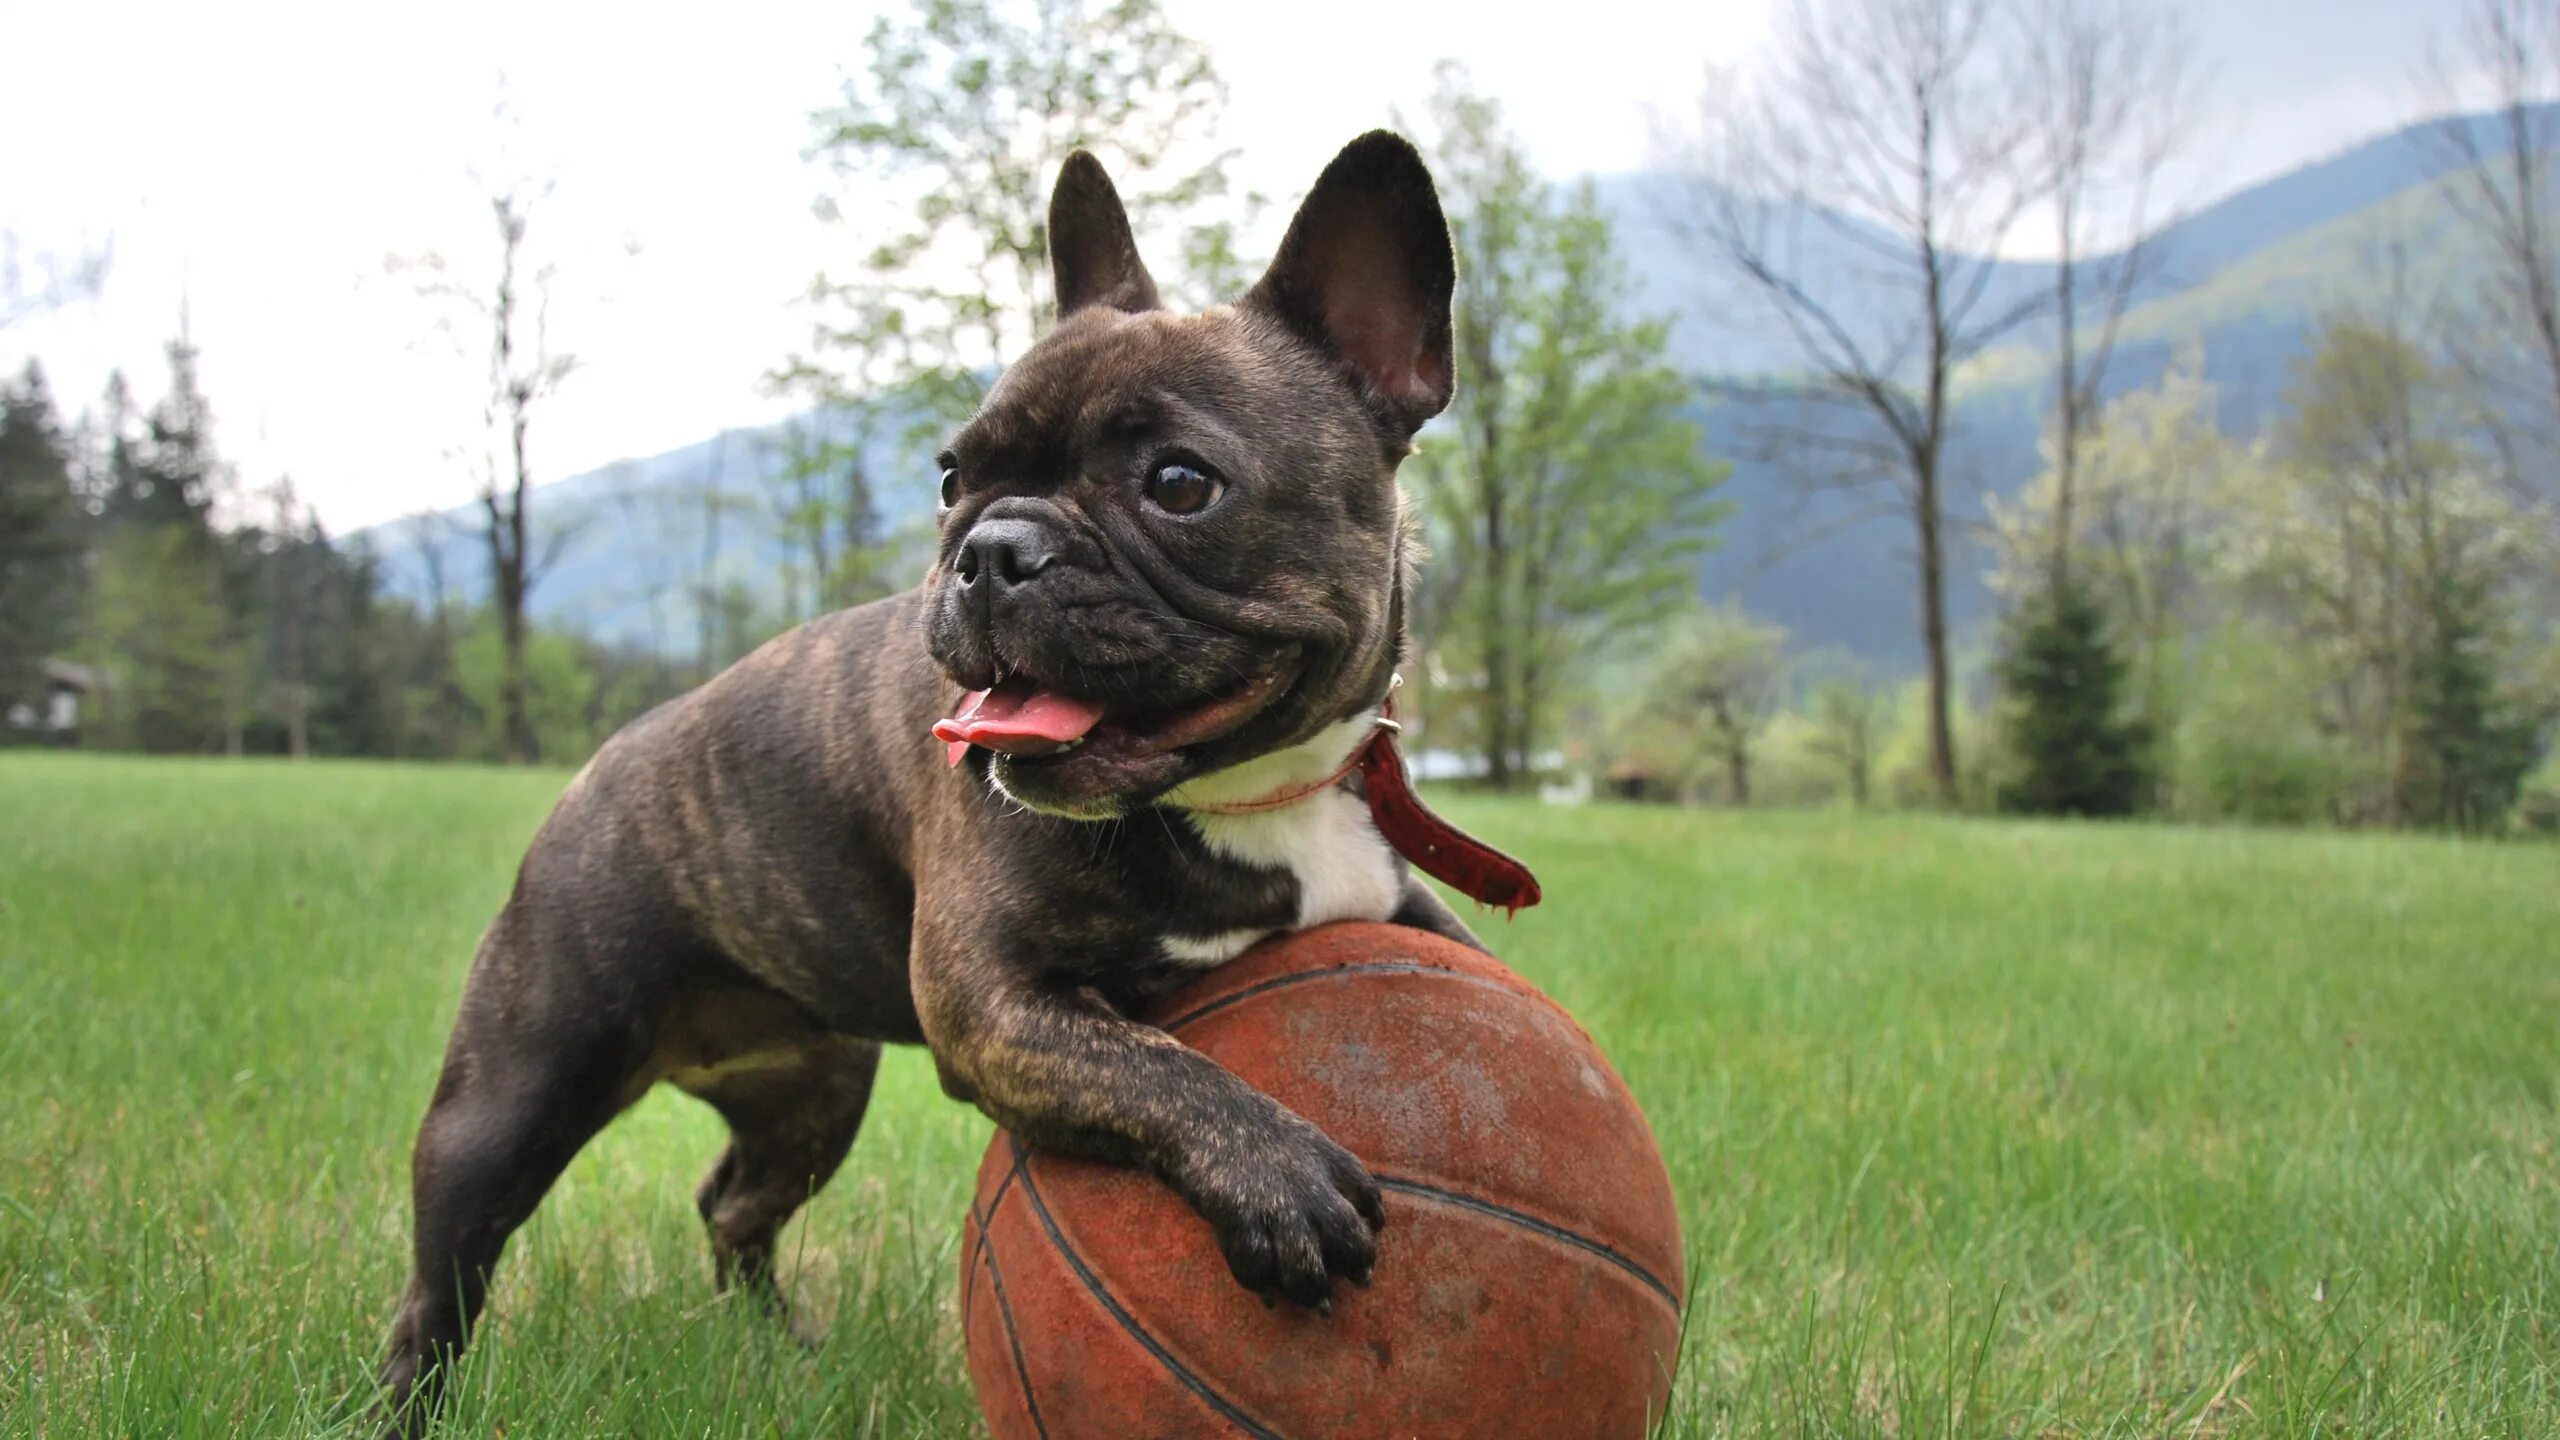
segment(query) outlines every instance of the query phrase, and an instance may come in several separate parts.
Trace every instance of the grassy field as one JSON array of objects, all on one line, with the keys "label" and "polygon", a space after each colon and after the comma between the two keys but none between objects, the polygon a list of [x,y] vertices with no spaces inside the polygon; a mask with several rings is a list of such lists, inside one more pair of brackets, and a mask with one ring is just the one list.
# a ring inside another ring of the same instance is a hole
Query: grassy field
[{"label": "grassy field", "polygon": [[[2560,1426],[2560,850],[2419,840],[1478,804],[1450,808],[1539,867],[1551,902],[1496,933],[1504,956],[1584,1018],[1649,1109],[1683,1200],[1695,1291],[1673,1435],[2555,1436]],[[471,947],[562,774],[132,760],[0,756],[0,1436],[349,1434],[402,1269],[406,1156]],[[662,1092],[590,1147],[510,1254],[491,1319],[460,1380],[452,1434],[524,1436],[967,1436],[977,1433],[952,1307],[958,1221],[987,1122],[940,1098],[921,1054],[896,1054],[848,1170],[786,1238],[786,1283],[832,1330],[814,1357],[712,1293],[689,1192],[720,1144],[708,1110]]]}]

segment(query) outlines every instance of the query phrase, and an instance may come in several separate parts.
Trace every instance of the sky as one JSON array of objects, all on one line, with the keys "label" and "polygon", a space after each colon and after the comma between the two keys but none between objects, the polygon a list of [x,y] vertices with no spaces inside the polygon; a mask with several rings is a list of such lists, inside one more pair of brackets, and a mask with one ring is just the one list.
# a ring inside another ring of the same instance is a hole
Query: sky
[{"label": "sky", "polygon": [[[42,359],[60,401],[76,413],[121,365],[146,401],[166,384],[162,345],[183,323],[199,349],[222,448],[251,490],[287,474],[334,532],[464,501],[474,492],[479,369],[388,258],[485,250],[489,212],[473,177],[511,144],[519,165],[557,178],[539,214],[558,273],[553,333],[583,363],[540,419],[532,447],[536,478],[557,478],[780,416],[759,377],[806,335],[807,315],[792,302],[819,268],[847,265],[860,241],[811,215],[823,177],[803,157],[810,112],[829,103],[880,5],[854,0],[741,0],[714,10],[465,1],[433,8],[88,1],[30,7],[12,19],[10,81],[0,88],[0,223],[32,250],[113,247],[103,295],[0,333],[0,364]],[[1163,0],[1176,25],[1206,43],[1231,92],[1222,126],[1242,187],[1293,198],[1341,143],[1427,97],[1436,61],[1454,57],[1496,99],[1535,162],[1556,177],[1641,168],[1662,125],[1691,110],[1712,65],[1749,74],[1779,0],[1583,0],[1539,7],[1381,0]],[[2411,122],[2427,113],[2412,67],[2459,18],[2460,0],[2152,0],[2181,10],[2206,71],[2205,144],[2171,184],[2197,203]],[[490,117],[500,77],[518,121],[508,142]]]}]

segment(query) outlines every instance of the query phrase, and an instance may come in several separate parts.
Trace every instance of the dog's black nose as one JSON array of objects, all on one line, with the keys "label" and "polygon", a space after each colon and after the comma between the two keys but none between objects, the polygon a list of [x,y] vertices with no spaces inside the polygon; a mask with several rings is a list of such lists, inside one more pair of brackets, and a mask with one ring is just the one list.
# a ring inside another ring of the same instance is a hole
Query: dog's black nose
[{"label": "dog's black nose", "polygon": [[992,575],[1000,586],[1010,588],[1030,581],[1057,561],[1057,547],[1048,529],[1027,519],[1007,517],[985,519],[974,526],[963,542],[954,567],[961,584],[973,585],[984,575]]}]

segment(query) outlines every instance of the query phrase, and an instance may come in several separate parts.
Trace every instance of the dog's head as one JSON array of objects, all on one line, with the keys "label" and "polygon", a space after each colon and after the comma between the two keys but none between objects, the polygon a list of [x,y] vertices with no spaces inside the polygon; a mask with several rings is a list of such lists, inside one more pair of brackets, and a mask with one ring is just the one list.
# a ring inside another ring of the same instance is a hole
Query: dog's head
[{"label": "dog's head", "polygon": [[1191,316],[1163,308],[1111,182],[1090,154],[1070,156],[1052,194],[1049,235],[1058,323],[1007,370],[944,452],[938,559],[925,584],[930,653],[961,690],[984,693],[948,725],[1009,795],[1043,811],[1093,819],[1125,813],[1192,779],[1304,742],[1327,726],[1380,704],[1400,644],[1403,519],[1394,474],[1417,429],[1449,401],[1453,379],[1450,309],[1454,272],[1449,234],[1428,172],[1408,142],[1380,131],[1353,142],[1327,167],[1294,219],[1270,269],[1242,300]]}]

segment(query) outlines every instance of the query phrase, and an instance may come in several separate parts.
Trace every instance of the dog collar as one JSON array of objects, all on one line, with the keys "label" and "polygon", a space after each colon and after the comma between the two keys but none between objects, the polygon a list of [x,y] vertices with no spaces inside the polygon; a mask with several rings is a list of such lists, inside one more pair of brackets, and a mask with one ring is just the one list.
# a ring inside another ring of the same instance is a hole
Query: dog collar
[{"label": "dog collar", "polygon": [[1354,771],[1362,768],[1373,746],[1400,731],[1401,727],[1392,717],[1392,699],[1386,709],[1374,717],[1372,732],[1329,774],[1307,783],[1286,787],[1252,800],[1202,804],[1185,804],[1182,808],[1197,813],[1225,816],[1240,816],[1264,813],[1288,807],[1336,786]]},{"label": "dog collar", "polygon": [[1464,832],[1429,809],[1416,793],[1396,739],[1402,728],[1394,718],[1392,689],[1368,736],[1336,770],[1318,781],[1289,787],[1250,801],[1184,807],[1198,813],[1233,817],[1266,813],[1300,803],[1339,784],[1355,771],[1361,773],[1364,798],[1382,838],[1411,864],[1478,902],[1513,913],[1540,902],[1542,892],[1531,870],[1512,856]]}]

